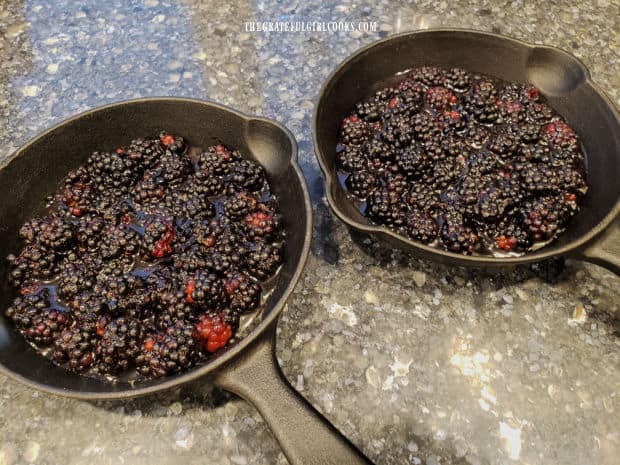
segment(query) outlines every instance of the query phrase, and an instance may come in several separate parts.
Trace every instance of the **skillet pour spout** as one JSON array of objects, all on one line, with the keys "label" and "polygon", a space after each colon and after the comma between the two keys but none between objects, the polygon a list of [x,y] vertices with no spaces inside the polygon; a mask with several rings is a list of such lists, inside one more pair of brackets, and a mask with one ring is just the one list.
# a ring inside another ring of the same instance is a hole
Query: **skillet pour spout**
[{"label": "skillet pour spout", "polygon": [[[203,147],[222,144],[237,148],[261,164],[265,170],[273,193],[278,199],[287,236],[283,263],[272,292],[265,304],[261,319],[248,335],[224,350],[208,363],[176,376],[131,384],[122,380],[113,383],[100,379],[78,376],[54,365],[35,351],[4,317],[0,316],[0,372],[33,388],[57,395],[86,400],[124,399],[156,393],[192,381],[212,382],[241,396],[256,406],[280,443],[291,464],[354,465],[369,464],[368,460],[319,413],[290,386],[281,372],[274,355],[275,328],[280,315],[303,270],[310,247],[312,223],[310,198],[304,177],[297,163],[297,144],[291,132],[274,121],[246,115],[214,102],[183,98],[147,98],[111,104],[73,117],[48,130],[26,144],[0,166],[0,222],[2,226],[1,257],[18,249],[18,233],[21,223],[43,210],[45,197],[54,191],[66,173],[82,164],[92,152],[116,148],[139,136],[158,133],[163,129],[182,135],[193,145]],[[13,297],[8,282],[8,265],[3,259],[0,263],[0,315],[10,305]]]},{"label": "skillet pour spout", "polygon": [[[313,118],[313,137],[315,153],[325,178],[327,199],[334,213],[351,228],[365,233],[391,245],[419,256],[452,265],[466,266],[501,267],[535,262],[561,256],[594,262],[620,275],[620,229],[617,222],[620,211],[620,132],[620,115],[612,102],[591,79],[589,71],[579,59],[558,48],[532,44],[496,34],[463,29],[431,29],[394,35],[361,49],[343,61],[328,78],[319,95]],[[470,71],[493,76],[506,81],[527,82],[536,86],[549,102],[578,133],[585,148],[589,189],[580,212],[569,222],[566,230],[551,244],[518,257],[500,258],[488,256],[466,256],[435,248],[410,240],[368,220],[348,198],[339,181],[335,160],[335,152],[340,124],[357,102],[371,94],[376,84],[404,70],[421,66],[460,67]]]}]

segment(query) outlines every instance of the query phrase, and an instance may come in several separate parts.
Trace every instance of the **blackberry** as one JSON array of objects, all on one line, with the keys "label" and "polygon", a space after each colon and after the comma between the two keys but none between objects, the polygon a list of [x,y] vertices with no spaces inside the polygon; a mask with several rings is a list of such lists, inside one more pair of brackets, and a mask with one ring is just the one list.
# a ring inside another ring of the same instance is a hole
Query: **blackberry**
[{"label": "blackberry", "polygon": [[396,155],[397,149],[388,143],[382,140],[377,139],[373,139],[363,146],[369,159],[381,161],[383,163],[394,160]]},{"label": "blackberry", "polygon": [[283,261],[283,257],[282,244],[277,242],[264,242],[260,241],[255,243],[248,255],[247,261],[244,269],[252,276],[261,281],[268,279],[275,274],[278,268]]},{"label": "blackberry", "polygon": [[72,246],[75,241],[75,233],[73,224],[62,217],[48,217],[36,218],[26,222],[19,230],[19,236],[27,243],[31,244],[36,243],[47,250],[62,251]]},{"label": "blackberry", "polygon": [[175,374],[193,367],[199,360],[198,344],[194,338],[195,327],[189,322],[179,320],[175,325],[168,328],[163,333],[150,334],[145,338],[136,360],[138,372],[145,377],[161,377]]},{"label": "blackberry", "polygon": [[407,213],[405,229],[408,236],[413,239],[426,244],[432,242],[436,239],[438,231],[436,220],[427,212],[419,210],[413,210]]},{"label": "blackberry", "polygon": [[244,221],[244,227],[246,232],[250,238],[267,238],[272,237],[279,231],[280,223],[279,215],[272,211],[266,208],[262,208],[245,216]]},{"label": "blackberry", "polygon": [[199,343],[203,349],[212,354],[226,345],[232,336],[232,329],[231,325],[224,321],[224,318],[221,312],[213,311],[202,315],[195,327],[195,333]]},{"label": "blackberry", "polygon": [[224,295],[221,281],[219,277],[214,274],[203,271],[198,271],[185,282],[185,294],[187,302],[198,305],[204,305],[208,307],[214,307],[221,303]]},{"label": "blackberry", "polygon": [[385,188],[390,192],[394,192],[402,196],[409,188],[409,184],[406,179],[402,174],[393,174],[387,176],[385,180]]},{"label": "blackberry", "polygon": [[82,259],[74,261],[64,261],[60,267],[60,273],[58,276],[58,293],[61,298],[69,300],[73,298],[82,291],[92,289],[96,280],[96,273],[91,267],[91,263],[87,260]]},{"label": "blackberry", "polygon": [[497,105],[496,105],[494,100],[490,101],[480,95],[474,94],[466,97],[466,100],[463,106],[464,111],[471,117],[482,123],[497,123],[500,116]]},{"label": "blackberry", "polygon": [[160,330],[165,330],[170,327],[175,325],[176,322],[183,321],[193,322],[196,318],[196,307],[186,301],[186,296],[184,290],[179,290],[175,292],[166,291],[155,298],[157,312],[154,316],[154,320],[155,326]]},{"label": "blackberry", "polygon": [[70,215],[79,217],[88,212],[92,209],[97,197],[97,192],[92,183],[88,182],[81,182],[77,181],[70,184],[66,184],[63,192],[58,196],[60,203]]},{"label": "blackberry", "polygon": [[131,256],[135,254],[139,251],[139,244],[140,240],[138,234],[132,229],[122,225],[120,226],[108,226],[102,233],[99,249],[101,256],[107,259],[118,257],[122,255]]},{"label": "blackberry", "polygon": [[487,145],[488,149],[493,152],[504,157],[509,157],[515,154],[519,148],[519,138],[504,131],[499,131],[492,135]]},{"label": "blackberry", "polygon": [[207,170],[202,170],[195,173],[195,175],[185,184],[185,188],[195,194],[200,194],[206,196],[217,196],[223,193],[225,189],[225,185],[224,180],[220,177]]},{"label": "blackberry", "polygon": [[262,291],[261,286],[248,275],[241,273],[234,272],[227,274],[223,284],[223,288],[230,301],[230,308],[238,311],[242,313],[246,313],[255,309],[260,305],[261,293]]},{"label": "blackberry", "polygon": [[409,119],[410,118],[400,115],[391,118],[385,122],[382,129],[378,134],[381,140],[394,147],[399,148],[408,146],[413,141],[413,135]]},{"label": "blackberry", "polygon": [[164,150],[159,140],[153,139],[138,138],[132,141],[128,148],[125,151],[130,159],[140,163],[143,167],[148,168],[152,167],[160,159],[164,152]]},{"label": "blackberry", "polygon": [[559,197],[548,196],[525,202],[520,211],[521,218],[524,227],[534,242],[545,241],[554,237],[562,229],[562,224],[570,214],[563,198]]},{"label": "blackberry", "polygon": [[79,294],[75,295],[71,300],[67,300],[68,305],[76,316],[81,320],[85,318],[89,318],[91,316],[98,316],[108,309],[107,308],[104,297],[93,291],[80,289]]},{"label": "blackberry", "polygon": [[428,212],[433,211],[440,207],[441,203],[441,199],[433,189],[426,185],[415,183],[405,196],[405,202],[413,208]]},{"label": "blackberry", "polygon": [[266,180],[265,174],[263,168],[257,163],[250,160],[241,160],[235,164],[231,174],[230,181],[241,188],[256,192],[262,190],[265,184]]},{"label": "blackberry", "polygon": [[520,102],[516,101],[506,101],[499,99],[495,102],[500,115],[503,121],[508,122],[514,124],[523,122],[527,116],[526,109]]},{"label": "blackberry", "polygon": [[462,134],[463,139],[465,140],[468,145],[475,149],[479,149],[483,147],[483,146],[490,137],[490,131],[487,127],[477,124],[474,122],[470,121]]},{"label": "blackberry", "polygon": [[433,167],[432,173],[427,175],[423,178],[422,182],[426,183],[436,190],[444,190],[447,186],[455,181],[459,176],[465,164],[465,160],[461,158],[447,158],[436,161]]},{"label": "blackberry", "polygon": [[175,195],[165,198],[159,205],[160,209],[172,212],[177,219],[197,219],[210,218],[216,216],[216,208],[206,197],[197,195],[184,185],[182,188],[176,190]]},{"label": "blackberry", "polygon": [[47,345],[51,343],[64,329],[70,327],[73,321],[70,313],[63,308],[59,306],[49,287],[41,287],[34,289],[33,292],[16,297],[12,304],[5,312],[6,316],[11,319],[27,340],[36,344]]},{"label": "blackberry", "polygon": [[177,240],[177,235],[172,223],[171,219],[155,214],[147,216],[144,222],[144,232],[142,238],[142,246],[149,258],[161,258],[165,256],[170,255],[173,251],[174,244]]},{"label": "blackberry", "polygon": [[576,150],[578,146],[579,142],[578,138],[574,131],[565,123],[561,121],[556,121],[546,125],[543,130],[543,135],[552,147],[562,150]]},{"label": "blackberry", "polygon": [[259,201],[250,193],[242,191],[226,198],[223,205],[225,215],[233,220],[239,220],[243,218],[247,215],[256,210]]},{"label": "blackberry", "polygon": [[485,187],[479,194],[476,206],[476,214],[485,222],[496,221],[503,216],[512,203],[511,199],[507,198],[501,189],[494,187]]},{"label": "blackberry", "polygon": [[96,361],[95,351],[97,342],[97,338],[95,334],[92,330],[86,330],[76,325],[64,331],[55,339],[52,353],[52,357],[55,362],[61,364],[67,363],[69,371],[78,373],[88,370]]},{"label": "blackberry", "polygon": [[166,131],[162,131],[159,135],[159,140],[162,147],[167,150],[173,153],[179,154],[183,154],[187,147],[187,145],[183,137],[169,133]]},{"label": "blackberry", "polygon": [[468,89],[471,83],[471,78],[470,74],[466,71],[460,68],[452,68],[447,71],[445,81],[446,86],[459,92],[463,92]]},{"label": "blackberry", "polygon": [[193,171],[193,167],[189,158],[185,156],[170,152],[166,152],[160,159],[158,163],[154,166],[153,171],[154,175],[160,178],[168,185],[173,185],[182,183]]},{"label": "blackberry", "polygon": [[131,186],[140,175],[139,167],[136,162],[117,153],[95,152],[89,158],[86,165],[86,169],[92,178],[99,192],[103,193],[112,189],[119,189],[123,192],[128,191]]},{"label": "blackberry", "polygon": [[467,129],[467,121],[463,114],[458,111],[454,110],[446,110],[439,113],[438,118],[441,124],[444,133],[461,133]]},{"label": "blackberry", "polygon": [[553,154],[551,149],[547,143],[540,140],[537,144],[522,145],[519,150],[519,153],[525,162],[547,163],[551,162],[553,158]]},{"label": "blackberry", "polygon": [[143,176],[136,184],[132,192],[132,198],[137,202],[141,204],[146,204],[152,201],[158,201],[162,199],[166,196],[166,184],[164,180],[160,175],[159,171],[146,171]]},{"label": "blackberry", "polygon": [[549,122],[553,119],[555,115],[553,110],[547,105],[543,103],[534,102],[527,107],[526,116],[527,120],[534,123],[545,123]]},{"label": "blackberry", "polygon": [[450,90],[445,87],[430,87],[425,94],[425,101],[426,105],[436,112],[441,113],[449,110],[458,103],[458,99]]},{"label": "blackberry", "polygon": [[447,79],[446,73],[443,69],[436,67],[429,66],[425,66],[416,69],[409,73],[410,78],[417,81],[421,82],[427,86],[442,86],[446,83]]},{"label": "blackberry", "polygon": [[119,317],[110,321],[103,329],[103,334],[98,342],[95,350],[97,361],[97,367],[100,374],[115,374],[127,370],[134,362],[136,357],[140,351],[142,340],[142,326],[139,321],[131,318],[123,317]]},{"label": "blackberry", "polygon": [[479,238],[475,231],[470,227],[464,224],[463,216],[456,211],[448,210],[439,215],[440,232],[439,236],[445,248],[452,252],[470,254],[476,252],[479,248]]},{"label": "blackberry", "polygon": [[371,135],[370,126],[356,115],[350,115],[343,120],[340,132],[340,137],[343,144],[361,145],[368,140]]},{"label": "blackberry", "polygon": [[368,161],[365,153],[363,149],[357,146],[340,146],[341,150],[336,154],[336,163],[339,168],[344,171],[351,172],[360,171],[368,166]]},{"label": "blackberry", "polygon": [[239,157],[232,151],[223,145],[218,145],[214,146],[208,147],[206,151],[199,154],[197,161],[197,165],[200,170],[215,176],[221,176],[229,174],[235,162]]},{"label": "blackberry", "polygon": [[492,238],[496,247],[506,252],[524,251],[530,248],[532,244],[532,238],[525,229],[518,223],[514,219],[510,218],[508,223],[502,222],[493,233]]},{"label": "blackberry", "polygon": [[442,136],[443,130],[443,123],[438,119],[424,112],[423,113],[419,113],[413,116],[411,122],[414,136],[417,140],[424,141],[428,141]]},{"label": "blackberry", "polygon": [[375,189],[379,182],[377,176],[367,171],[359,171],[351,174],[345,179],[345,184],[350,193],[363,200]]},{"label": "blackberry", "polygon": [[418,110],[423,101],[426,91],[426,87],[420,82],[407,78],[399,84],[398,91],[398,99],[411,111]]},{"label": "blackberry", "polygon": [[368,198],[365,214],[374,220],[382,224],[400,226],[404,224],[405,220],[405,213],[402,205],[400,196],[395,192],[383,188],[374,191]]},{"label": "blackberry", "polygon": [[520,125],[516,129],[516,131],[520,137],[521,141],[526,144],[535,143],[540,139],[540,128],[538,125],[530,123],[525,123]]},{"label": "blackberry", "polygon": [[76,225],[76,238],[79,245],[83,248],[90,251],[96,250],[100,242],[100,238],[105,226],[105,222],[103,218],[96,216],[87,215],[80,218]]},{"label": "blackberry", "polygon": [[396,163],[400,172],[407,177],[407,179],[413,180],[418,178],[432,169],[433,163],[432,159],[426,153],[421,146],[414,144],[398,152],[396,158]]},{"label": "blackberry", "polygon": [[48,280],[58,273],[58,264],[60,257],[55,251],[43,249],[39,244],[32,244],[25,247],[18,256],[10,255],[7,258],[11,266],[9,275],[9,279],[14,285],[18,286],[30,280]]}]

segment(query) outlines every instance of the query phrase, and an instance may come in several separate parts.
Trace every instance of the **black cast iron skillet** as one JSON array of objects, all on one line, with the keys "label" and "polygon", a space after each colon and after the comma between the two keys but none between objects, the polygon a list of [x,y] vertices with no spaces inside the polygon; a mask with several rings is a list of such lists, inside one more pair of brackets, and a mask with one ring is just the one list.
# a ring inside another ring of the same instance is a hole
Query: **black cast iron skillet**
[{"label": "black cast iron skillet", "polygon": [[[163,129],[184,135],[193,145],[204,146],[221,143],[240,149],[257,160],[265,169],[273,191],[279,199],[287,235],[284,262],[273,293],[268,300],[260,323],[248,336],[207,364],[181,375],[132,385],[125,382],[112,383],[71,374],[36,353],[4,318],[0,316],[0,372],[29,386],[49,393],[85,400],[123,399],[155,393],[198,379],[213,383],[244,398],[256,407],[269,425],[291,464],[337,465],[342,464],[368,464],[367,459],[308,403],[291,388],[279,369],[274,353],[274,339],[277,320],[304,267],[311,240],[311,206],[305,180],[297,164],[297,145],[291,133],[279,124],[263,118],[251,117],[215,103],[181,98],[149,98],[117,103],[92,110],[65,121],[30,141],[0,166],[0,258],[17,250],[19,226],[42,208],[44,198],[55,190],[67,171],[83,163],[88,155],[95,150],[111,150],[139,136],[154,134]],[[0,266],[0,312],[11,303],[12,294],[7,277],[7,262],[2,260]]]},{"label": "black cast iron skillet", "polygon": [[[320,93],[313,120],[313,132],[315,152],[326,180],[327,199],[335,214],[350,227],[385,241],[391,245],[424,257],[454,265],[477,266],[506,266],[535,262],[558,256],[564,256],[594,262],[620,275],[620,225],[616,220],[620,211],[620,117],[612,102],[590,78],[589,72],[583,63],[569,53],[554,47],[535,45],[495,34],[461,29],[437,29],[399,34],[377,42],[360,50],[341,63],[326,81]],[[590,187],[581,210],[570,222],[565,232],[553,243],[537,251],[515,258],[497,258],[486,256],[466,256],[437,249],[409,240],[384,227],[372,224],[347,197],[338,179],[335,163],[335,151],[340,123],[356,103],[376,90],[373,86],[400,71],[422,65],[455,66],[511,81],[528,82],[537,86],[550,103],[579,134],[587,152],[587,174]]]}]

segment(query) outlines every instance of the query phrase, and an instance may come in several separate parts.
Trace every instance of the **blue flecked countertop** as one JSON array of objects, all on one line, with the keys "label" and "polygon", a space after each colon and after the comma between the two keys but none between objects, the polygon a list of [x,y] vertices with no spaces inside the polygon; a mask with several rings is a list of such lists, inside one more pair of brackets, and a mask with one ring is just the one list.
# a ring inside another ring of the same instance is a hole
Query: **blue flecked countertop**
[{"label": "blue flecked countertop", "polygon": [[[618,334],[619,278],[599,268],[581,263],[542,265],[501,274],[444,267],[391,251],[371,242],[354,243],[346,229],[331,215],[322,194],[321,176],[312,151],[310,119],[321,82],[342,59],[362,45],[400,31],[443,26],[467,27],[497,32],[533,42],[559,46],[581,58],[591,70],[593,78],[617,103],[620,96],[619,56],[620,4],[614,0],[529,2],[337,0],[301,2],[157,0],[132,1],[6,0],[0,2],[0,160],[40,131],[80,111],[126,98],[168,95],[209,98],[251,113],[272,117],[290,127],[299,142],[301,163],[312,192],[316,226],[312,253],[306,272],[278,323],[277,359],[292,384],[377,464],[564,465],[616,465],[620,456],[620,341]],[[33,464],[286,464],[286,460],[257,412],[244,402],[207,385],[173,391],[159,397],[120,403],[91,403],[48,396],[0,376],[0,465]],[[321,32],[246,32],[245,21],[297,21],[377,22],[377,31]]]}]

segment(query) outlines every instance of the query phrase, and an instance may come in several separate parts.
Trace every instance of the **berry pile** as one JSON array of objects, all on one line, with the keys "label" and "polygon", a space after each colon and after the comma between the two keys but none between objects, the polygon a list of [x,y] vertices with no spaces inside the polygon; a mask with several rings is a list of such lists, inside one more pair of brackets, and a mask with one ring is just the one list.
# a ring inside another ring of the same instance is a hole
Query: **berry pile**
[{"label": "berry pile", "polygon": [[356,105],[350,114],[343,119],[336,148],[336,163],[345,187],[364,215],[406,237],[419,242],[456,253],[513,256],[537,249],[556,238],[563,230],[568,220],[577,213],[587,190],[584,155],[578,136],[546,102],[535,87],[525,84],[509,83],[456,68],[420,67],[391,79],[388,86]]},{"label": "berry pile", "polygon": [[132,375],[145,379],[175,374],[205,362],[235,338],[242,316],[258,310],[270,279],[275,275],[283,259],[284,234],[275,197],[271,194],[263,168],[231,148],[219,144],[203,150],[189,146],[183,138],[163,131],[158,138],[142,138],[109,153],[95,152],[84,165],[66,175],[58,192],[49,197],[45,215],[27,221],[18,232],[24,246],[18,254],[9,256],[11,282],[18,295],[5,313],[29,342],[65,369],[90,376]]}]

